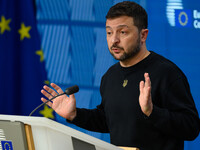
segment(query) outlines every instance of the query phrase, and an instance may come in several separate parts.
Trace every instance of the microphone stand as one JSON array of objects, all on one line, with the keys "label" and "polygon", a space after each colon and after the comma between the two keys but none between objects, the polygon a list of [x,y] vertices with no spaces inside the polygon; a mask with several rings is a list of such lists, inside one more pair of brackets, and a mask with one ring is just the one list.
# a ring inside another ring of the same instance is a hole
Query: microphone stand
[{"label": "microphone stand", "polygon": [[66,92],[63,93],[58,95],[50,99],[36,107],[29,115],[30,116],[32,116],[33,113],[41,107],[48,102],[54,103],[51,101],[59,96],[66,94]]}]

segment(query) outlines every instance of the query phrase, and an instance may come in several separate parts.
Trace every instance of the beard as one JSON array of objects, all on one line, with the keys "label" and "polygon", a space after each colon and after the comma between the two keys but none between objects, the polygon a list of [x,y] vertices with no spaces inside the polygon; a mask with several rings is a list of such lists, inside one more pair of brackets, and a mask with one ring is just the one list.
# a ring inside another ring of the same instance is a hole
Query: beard
[{"label": "beard", "polygon": [[[110,52],[111,54],[116,60],[123,61],[127,60],[133,57],[138,54],[141,48],[141,46],[140,35],[137,40],[136,45],[129,48],[127,52],[125,52],[123,47],[120,47],[115,44],[113,44],[110,48]],[[112,52],[112,48],[117,48],[123,50],[124,53],[118,58],[115,56],[114,52]]]}]

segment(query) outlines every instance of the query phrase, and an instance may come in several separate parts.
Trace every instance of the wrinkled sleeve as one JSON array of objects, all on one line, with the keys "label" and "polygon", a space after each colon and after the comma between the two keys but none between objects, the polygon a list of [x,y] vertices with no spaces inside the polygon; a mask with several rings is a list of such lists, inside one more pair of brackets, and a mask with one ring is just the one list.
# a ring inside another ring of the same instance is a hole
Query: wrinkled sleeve
[{"label": "wrinkled sleeve", "polygon": [[[106,118],[103,105],[104,101],[102,97],[102,101],[100,105],[99,105],[94,109],[77,108],[77,115],[74,119],[74,120],[70,122],[68,119],[67,121],[76,125],[87,130],[98,132],[104,133],[108,133],[109,131],[106,121]],[[104,76],[103,76],[101,81],[100,90],[101,96],[103,95],[103,91],[105,82],[104,78],[106,77]]]},{"label": "wrinkled sleeve", "polygon": [[91,109],[77,108],[77,115],[74,119],[74,120],[70,122],[68,119],[67,121],[76,125],[87,130],[98,132],[104,133],[108,133],[109,131],[107,126],[106,121],[105,115],[103,109],[101,105],[98,105],[96,109]]},{"label": "wrinkled sleeve", "polygon": [[185,80],[181,78],[180,78],[174,82],[163,95],[163,98],[166,104],[164,108],[160,108],[160,107],[154,105],[152,114],[148,117],[148,119],[153,125],[155,127],[163,133],[167,135],[179,138],[185,140],[193,140],[198,136],[200,128],[200,121],[199,117],[194,101],[190,92],[189,84],[188,84],[187,80]]}]

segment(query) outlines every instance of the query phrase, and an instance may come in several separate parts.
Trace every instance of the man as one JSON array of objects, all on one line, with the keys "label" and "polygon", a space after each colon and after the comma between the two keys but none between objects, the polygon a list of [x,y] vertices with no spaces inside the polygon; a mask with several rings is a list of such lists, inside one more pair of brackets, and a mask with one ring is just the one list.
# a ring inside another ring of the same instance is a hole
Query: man
[{"label": "man", "polygon": [[[102,78],[100,90],[102,98],[101,104],[95,109],[84,109],[76,108],[76,101],[74,95],[66,96],[66,95],[56,98],[52,103],[48,102],[48,105],[54,109],[59,115],[67,119],[68,121],[88,130],[99,132],[110,132],[111,143],[119,146],[136,147],[142,150],[183,150],[184,144],[184,140],[193,140],[199,135],[199,117],[189,87],[186,77],[180,69],[173,63],[161,56],[151,51],[148,51],[146,47],[146,41],[148,33],[147,24],[147,13],[141,6],[133,2],[122,2],[111,7],[106,17],[106,23],[107,41],[110,52],[119,62],[109,68]],[[51,85],[56,91],[46,86],[41,92],[49,99],[63,92],[60,87],[52,83]],[[40,99],[45,102],[45,97]]]}]

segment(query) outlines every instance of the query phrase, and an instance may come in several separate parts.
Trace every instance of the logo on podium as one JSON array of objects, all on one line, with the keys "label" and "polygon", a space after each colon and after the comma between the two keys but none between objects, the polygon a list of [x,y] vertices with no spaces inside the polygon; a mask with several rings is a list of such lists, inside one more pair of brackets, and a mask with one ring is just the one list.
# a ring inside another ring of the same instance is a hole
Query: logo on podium
[{"label": "logo on podium", "polygon": [[12,141],[1,141],[2,150],[13,150]]}]

